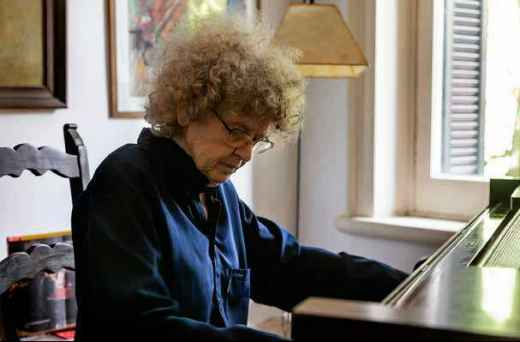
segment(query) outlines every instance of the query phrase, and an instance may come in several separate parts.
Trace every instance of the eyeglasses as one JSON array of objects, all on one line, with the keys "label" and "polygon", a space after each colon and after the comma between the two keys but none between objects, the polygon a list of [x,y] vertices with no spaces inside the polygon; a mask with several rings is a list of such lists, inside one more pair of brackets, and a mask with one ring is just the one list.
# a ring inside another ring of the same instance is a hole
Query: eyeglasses
[{"label": "eyeglasses", "polygon": [[268,137],[253,138],[244,130],[240,128],[232,128],[228,126],[224,120],[220,117],[216,111],[211,110],[227,131],[228,135],[233,146],[239,147],[247,143],[252,144],[253,148],[252,152],[255,154],[260,154],[265,152],[273,148],[274,144]]}]

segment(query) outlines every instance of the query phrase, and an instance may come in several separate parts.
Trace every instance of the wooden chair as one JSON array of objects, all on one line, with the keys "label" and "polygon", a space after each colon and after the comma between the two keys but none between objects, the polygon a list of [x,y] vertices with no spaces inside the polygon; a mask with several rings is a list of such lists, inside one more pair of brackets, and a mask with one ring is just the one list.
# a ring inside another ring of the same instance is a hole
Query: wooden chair
[{"label": "wooden chair", "polygon": [[[71,197],[73,204],[81,193],[86,187],[90,179],[86,147],[77,131],[77,126],[73,124],[65,124],[63,128],[65,143],[65,152],[46,146],[36,148],[28,144],[21,144],[12,148],[0,147],[0,177],[4,176],[19,177],[25,169],[37,176],[41,176],[49,171],[70,180]],[[16,307],[10,304],[15,288],[22,283],[29,281],[42,271],[55,272],[64,268],[74,270],[73,246],[63,243],[58,243],[53,246],[39,244],[35,245],[27,252],[14,253],[0,262],[0,340],[18,340],[16,325]]]}]

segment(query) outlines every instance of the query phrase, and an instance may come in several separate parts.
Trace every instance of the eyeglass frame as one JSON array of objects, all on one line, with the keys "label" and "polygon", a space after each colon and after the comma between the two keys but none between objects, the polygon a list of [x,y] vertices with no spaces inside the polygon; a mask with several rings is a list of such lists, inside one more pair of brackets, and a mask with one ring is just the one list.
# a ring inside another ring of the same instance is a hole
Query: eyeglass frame
[{"label": "eyeglass frame", "polygon": [[[238,127],[234,128],[229,127],[226,123],[221,117],[216,110],[211,109],[211,111],[223,125],[227,132],[229,137],[233,138],[238,141],[239,140],[244,140],[243,142],[239,143],[237,147],[243,146],[246,142],[253,145],[253,153],[260,154],[266,152],[274,147],[274,143],[266,136],[261,137],[256,139],[252,138],[246,131]],[[261,149],[256,149],[257,143],[262,143],[267,144],[268,147]]]}]

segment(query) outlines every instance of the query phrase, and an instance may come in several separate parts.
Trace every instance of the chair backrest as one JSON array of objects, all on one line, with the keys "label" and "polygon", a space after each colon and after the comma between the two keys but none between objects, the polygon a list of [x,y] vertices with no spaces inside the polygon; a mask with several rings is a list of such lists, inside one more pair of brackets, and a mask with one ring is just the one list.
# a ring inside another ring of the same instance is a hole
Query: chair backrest
[{"label": "chair backrest", "polygon": [[21,144],[17,145],[13,148],[7,147],[0,147],[0,177],[8,175],[14,177],[19,177],[24,170],[28,170],[38,177],[50,171],[62,177],[70,179],[70,185],[72,200],[74,202],[78,196],[86,187],[90,179],[87,154],[86,148],[78,132],[76,124],[65,124],[63,129],[66,153],[50,147],[44,146],[37,148],[29,144]]},{"label": "chair backrest", "polygon": [[[44,146],[37,148],[29,144],[18,144],[14,148],[6,147],[0,147],[0,177],[6,176],[19,177],[25,169],[36,176],[40,176],[50,171],[62,177],[69,179],[73,204],[81,193],[86,187],[90,179],[87,154],[86,148],[77,130],[77,124],[65,124],[63,128],[65,143],[65,152],[50,147]],[[74,258],[72,245],[64,243],[57,243],[52,247],[48,245],[40,244],[33,245],[28,252],[20,252],[12,254],[0,262],[0,340],[18,340],[16,317],[20,310],[12,305],[11,297],[16,290],[18,285],[26,281],[39,279],[44,271],[58,274],[60,269],[74,270]]]},{"label": "chair backrest", "polygon": [[71,194],[73,202],[86,187],[90,181],[90,177],[86,146],[84,144],[82,139],[77,130],[77,124],[65,124],[63,128],[65,143],[65,151],[69,154],[77,157],[78,177],[71,177],[70,182]]}]

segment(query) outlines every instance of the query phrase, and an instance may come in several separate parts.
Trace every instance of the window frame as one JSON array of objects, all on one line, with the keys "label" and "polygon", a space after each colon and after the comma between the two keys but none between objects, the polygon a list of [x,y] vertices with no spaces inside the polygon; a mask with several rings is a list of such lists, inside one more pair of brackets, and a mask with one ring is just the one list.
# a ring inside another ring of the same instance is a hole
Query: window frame
[{"label": "window frame", "polygon": [[482,176],[462,176],[448,175],[441,173],[442,143],[442,111],[443,105],[442,98],[444,66],[443,62],[444,54],[444,0],[428,0],[418,2],[417,15],[418,22],[417,31],[417,88],[415,160],[415,198],[413,206],[415,214],[419,216],[434,217],[464,220],[468,220],[487,205],[489,194],[489,180]]},{"label": "window frame", "polygon": [[[415,0],[386,1],[382,0],[368,0],[355,3],[349,14],[348,23],[358,23],[356,35],[369,62],[369,67],[361,79],[349,83],[348,103],[350,147],[347,158],[352,160],[349,181],[349,211],[345,216],[380,217],[409,214],[409,210],[413,188],[411,163],[413,152],[413,146],[411,142],[413,135],[413,126],[414,96],[405,95],[415,92],[414,73],[415,57],[414,44],[415,38],[414,25]],[[360,23],[359,18],[364,18]]]}]

